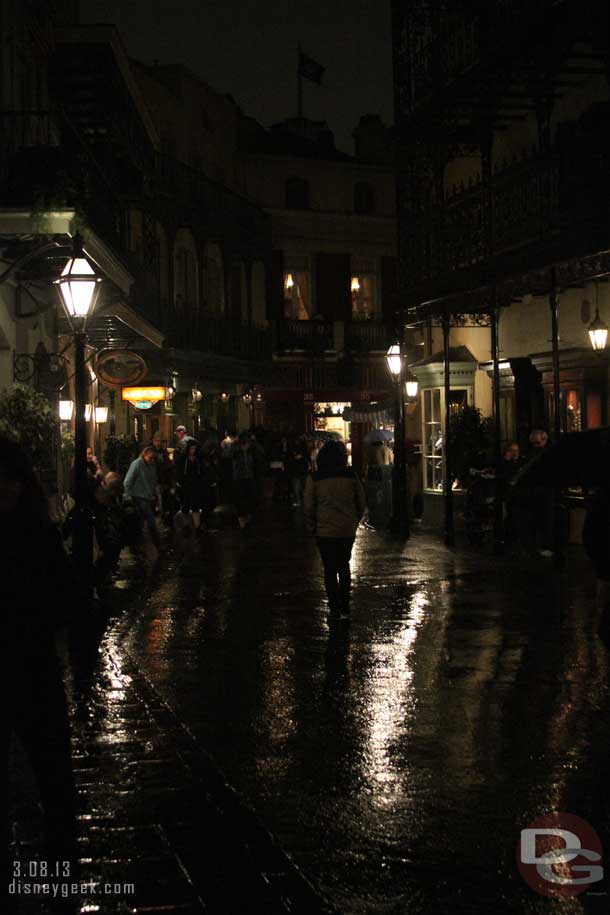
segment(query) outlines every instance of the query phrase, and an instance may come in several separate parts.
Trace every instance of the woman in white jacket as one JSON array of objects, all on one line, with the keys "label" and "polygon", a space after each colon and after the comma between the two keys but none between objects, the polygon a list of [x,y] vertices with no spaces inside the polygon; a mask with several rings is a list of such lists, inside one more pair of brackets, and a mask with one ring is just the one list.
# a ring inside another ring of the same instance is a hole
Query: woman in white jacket
[{"label": "woman in white jacket", "polygon": [[304,498],[304,513],[308,530],[315,535],[323,564],[326,590],[331,613],[339,613],[344,618],[348,618],[351,586],[350,559],[358,525],[364,514],[366,503],[363,487],[352,468],[347,466],[347,451],[343,442],[329,441],[321,449],[317,458],[317,471],[307,479]]}]

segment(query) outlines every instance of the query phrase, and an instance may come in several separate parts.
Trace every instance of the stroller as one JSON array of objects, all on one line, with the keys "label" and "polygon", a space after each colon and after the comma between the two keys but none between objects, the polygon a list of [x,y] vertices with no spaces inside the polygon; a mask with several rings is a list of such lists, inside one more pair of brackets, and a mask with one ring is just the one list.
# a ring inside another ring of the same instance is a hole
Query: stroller
[{"label": "stroller", "polygon": [[493,468],[487,468],[482,470],[470,469],[470,480],[466,492],[466,502],[464,514],[466,534],[469,543],[473,546],[481,546],[494,527],[495,509],[497,494],[496,475]]}]

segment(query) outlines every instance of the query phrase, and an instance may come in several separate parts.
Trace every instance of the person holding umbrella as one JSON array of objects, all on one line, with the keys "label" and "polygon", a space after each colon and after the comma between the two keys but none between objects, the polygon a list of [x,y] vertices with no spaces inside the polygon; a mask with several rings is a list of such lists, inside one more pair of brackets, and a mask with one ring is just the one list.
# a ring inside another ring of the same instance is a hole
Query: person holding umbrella
[{"label": "person holding umbrella", "polygon": [[[599,636],[606,648],[610,650],[610,484],[598,488],[589,496],[589,500],[583,533],[583,543],[586,551],[593,565],[597,581],[597,604],[600,615]],[[608,459],[610,463],[610,453]]]},{"label": "person holding umbrella", "polygon": [[606,647],[610,648],[610,426],[586,431],[567,434],[551,445],[544,447],[512,481],[515,493],[526,492],[532,487],[545,487],[550,491],[569,486],[581,487],[589,492],[589,500],[583,535],[583,544],[593,566],[597,580],[598,606],[600,613],[599,634]]}]

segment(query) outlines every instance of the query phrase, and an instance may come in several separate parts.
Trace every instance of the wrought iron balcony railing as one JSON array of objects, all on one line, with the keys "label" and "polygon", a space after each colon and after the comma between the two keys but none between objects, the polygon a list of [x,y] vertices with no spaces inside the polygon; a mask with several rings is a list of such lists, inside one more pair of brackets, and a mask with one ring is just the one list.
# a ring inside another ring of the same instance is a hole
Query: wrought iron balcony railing
[{"label": "wrought iron balcony railing", "polygon": [[316,320],[286,320],[278,322],[277,328],[277,352],[304,352],[312,354],[334,350],[334,341],[333,324],[328,322]]},{"label": "wrought iron balcony railing", "polygon": [[209,178],[200,170],[189,166],[165,154],[156,154],[156,176],[159,191],[162,195],[174,197],[182,203],[203,209],[204,216],[211,215],[217,225],[239,226],[251,237],[261,237],[270,231],[269,217],[255,204],[246,198]]},{"label": "wrought iron balcony railing", "polygon": [[392,331],[389,325],[381,322],[367,321],[359,322],[355,321],[345,325],[345,339],[344,344],[347,351],[356,354],[362,354],[380,352],[386,353],[388,348],[394,340],[392,338]]},{"label": "wrought iron balcony railing", "polygon": [[229,319],[211,316],[202,316],[197,319],[181,324],[178,320],[175,326],[167,330],[166,335],[169,345],[179,348],[204,352],[251,361],[268,361],[272,358],[274,339],[268,329]]}]

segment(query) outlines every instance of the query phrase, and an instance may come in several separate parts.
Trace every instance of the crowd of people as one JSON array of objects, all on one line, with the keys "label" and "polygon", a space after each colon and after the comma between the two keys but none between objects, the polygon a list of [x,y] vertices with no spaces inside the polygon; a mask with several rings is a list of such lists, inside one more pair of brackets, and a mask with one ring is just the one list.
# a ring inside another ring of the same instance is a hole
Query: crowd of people
[{"label": "crowd of people", "polygon": [[[160,526],[175,529],[186,537],[215,532],[217,528],[215,509],[219,506],[233,506],[239,527],[245,534],[250,528],[253,514],[269,481],[272,487],[271,496],[276,503],[291,505],[296,508],[303,505],[306,479],[317,470],[317,459],[324,442],[321,438],[302,436],[274,436],[260,428],[233,434],[226,432],[221,438],[214,430],[208,430],[197,439],[188,433],[185,426],[179,425],[175,431],[175,446],[172,450],[157,431],[129,466],[123,480],[116,471],[105,473],[90,447],[87,452],[87,474],[96,544],[95,553],[94,586],[99,592],[117,564],[122,548],[146,541],[159,553],[161,549]],[[67,536],[70,532],[70,518],[64,527]]]}]

